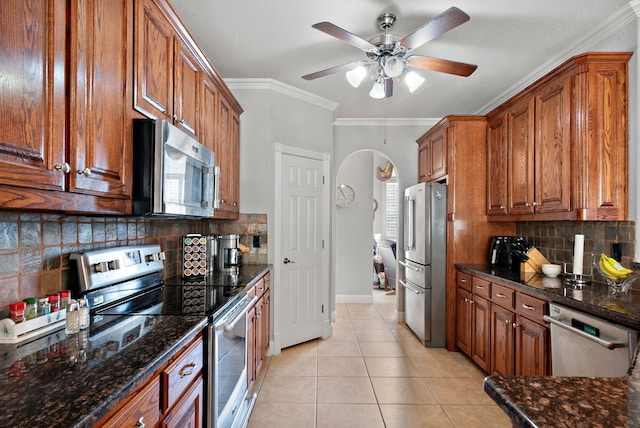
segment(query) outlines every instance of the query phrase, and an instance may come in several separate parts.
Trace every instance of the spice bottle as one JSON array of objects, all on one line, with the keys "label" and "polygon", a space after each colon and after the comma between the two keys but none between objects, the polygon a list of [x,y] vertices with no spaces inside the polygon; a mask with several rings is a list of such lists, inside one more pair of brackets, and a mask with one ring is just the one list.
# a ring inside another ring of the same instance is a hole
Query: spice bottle
[{"label": "spice bottle", "polygon": [[23,301],[26,305],[25,312],[25,319],[28,320],[36,317],[37,315],[37,299],[34,297],[29,297],[31,298],[27,298],[23,299]]},{"label": "spice bottle", "polygon": [[22,323],[25,319],[25,314],[26,302],[16,302],[9,305],[10,311],[10,316],[12,320],[16,323]]},{"label": "spice bottle", "polygon": [[51,306],[51,312],[55,312],[59,310],[60,309],[59,302],[60,298],[59,293],[50,293],[46,295],[48,296],[49,302]]},{"label": "spice bottle", "polygon": [[71,294],[70,290],[62,290],[58,293],[60,297],[59,304],[59,310],[65,310],[67,306],[71,299]]},{"label": "spice bottle", "polygon": [[82,298],[78,300],[79,318],[79,325],[80,329],[87,329],[90,325],[90,310],[87,298]]},{"label": "spice bottle", "polygon": [[71,334],[77,333],[80,331],[79,314],[78,305],[76,301],[72,299],[68,304],[66,308],[66,323],[65,334]]},{"label": "spice bottle", "polygon": [[46,297],[38,299],[38,315],[40,316],[50,314],[51,310],[51,305],[50,305],[48,297]]}]

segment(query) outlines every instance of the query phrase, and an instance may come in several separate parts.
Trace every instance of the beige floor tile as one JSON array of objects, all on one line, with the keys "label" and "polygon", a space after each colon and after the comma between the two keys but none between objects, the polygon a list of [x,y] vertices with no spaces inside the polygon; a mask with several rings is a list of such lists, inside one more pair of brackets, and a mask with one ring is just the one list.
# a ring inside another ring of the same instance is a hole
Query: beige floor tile
[{"label": "beige floor tile", "polygon": [[275,427],[282,428],[314,428],[315,424],[316,414],[315,404],[285,403],[257,403],[254,407],[248,424],[248,428],[271,428]]},{"label": "beige floor tile", "polygon": [[495,404],[483,390],[476,380],[470,377],[462,378],[455,378],[423,378],[430,388],[440,404],[470,404],[491,405]]},{"label": "beige floor tile", "polygon": [[401,346],[396,342],[359,342],[360,348],[362,351],[362,355],[366,357],[402,357],[406,356]]},{"label": "beige floor tile", "polygon": [[[454,428],[453,424],[440,405],[380,405],[380,406],[386,428],[407,428],[411,427],[430,428]],[[491,427],[491,425],[487,425],[485,428]]]},{"label": "beige floor tile", "polygon": [[289,347],[281,350],[280,354],[274,355],[274,357],[282,358],[285,357],[305,355],[316,355],[317,347],[319,340],[315,339],[310,341]]},{"label": "beige floor tile", "polygon": [[383,404],[438,404],[434,395],[421,378],[371,378],[371,380],[378,403]]},{"label": "beige floor tile", "polygon": [[408,357],[365,357],[365,362],[368,373],[370,377],[418,377],[420,376],[414,365],[412,363]]},{"label": "beige floor tile", "polygon": [[378,406],[373,404],[317,404],[317,423],[316,428],[384,428],[384,424]]},{"label": "beige floor tile", "polygon": [[331,337],[323,340],[328,341],[350,341],[354,342],[358,340],[357,339],[355,330],[351,329],[334,329]]},{"label": "beige floor tile", "polygon": [[470,358],[465,355],[461,353],[456,353],[456,360],[460,362],[460,363],[470,374],[473,378],[477,380],[481,383],[483,383],[484,379],[488,374],[483,370],[474,362]]},{"label": "beige floor tile", "polygon": [[495,405],[483,406],[485,405],[444,405],[443,408],[445,412],[453,422],[456,428],[511,428],[512,424],[509,418],[500,408]]},{"label": "beige floor tile", "polygon": [[358,357],[362,356],[358,342],[349,342],[327,341],[321,341],[318,345],[318,356],[333,356],[354,357]]},{"label": "beige floor tile", "polygon": [[317,403],[356,404],[376,404],[376,399],[370,379],[366,377],[318,377],[317,396]]},{"label": "beige floor tile", "polygon": [[266,376],[257,399],[258,402],[273,403],[306,403],[313,404],[316,400],[316,391],[317,377],[274,376]]},{"label": "beige floor tile", "polygon": [[433,356],[423,357],[409,357],[418,371],[421,377],[430,378],[436,377],[453,378],[471,378],[471,374],[454,357],[446,358],[434,358]]},{"label": "beige floor tile", "polygon": [[343,316],[338,316],[338,317],[332,324],[332,328],[335,330],[353,330],[354,328],[351,320],[348,315],[341,315]]},{"label": "beige floor tile", "polygon": [[274,356],[271,361],[266,376],[317,376],[317,358],[315,353],[312,355],[305,355],[305,354],[289,356]]},{"label": "beige floor tile", "polygon": [[361,320],[356,319],[351,321],[352,325],[355,330],[388,330],[387,324],[383,319],[371,320]]},{"label": "beige floor tile", "polygon": [[321,356],[318,359],[317,368],[318,376],[346,376],[367,377],[368,375],[367,368],[362,357],[343,357]]},{"label": "beige floor tile", "polygon": [[356,330],[355,332],[358,342],[396,342],[395,336],[391,332],[390,330]]}]

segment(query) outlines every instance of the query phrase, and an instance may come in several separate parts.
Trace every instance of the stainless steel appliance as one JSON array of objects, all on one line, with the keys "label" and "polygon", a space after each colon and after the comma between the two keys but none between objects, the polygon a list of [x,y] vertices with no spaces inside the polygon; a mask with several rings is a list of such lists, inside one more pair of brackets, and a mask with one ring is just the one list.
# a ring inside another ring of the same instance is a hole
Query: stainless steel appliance
[{"label": "stainless steel appliance", "polygon": [[[117,345],[122,348],[143,335],[155,317],[191,315],[208,316],[209,324],[205,333],[206,408],[204,414],[208,428],[245,427],[257,396],[247,392],[247,310],[255,301],[255,297],[248,297],[237,274],[222,273],[201,278],[169,278],[163,280],[164,254],[158,245],[125,246],[74,254],[70,257],[76,264],[78,273],[74,293],[86,296],[91,306],[91,340],[96,342],[109,340],[104,347],[111,353]],[[124,335],[120,345],[107,338],[113,338],[116,327]],[[144,320],[132,315],[154,315]]]},{"label": "stainless steel appliance", "polygon": [[133,213],[137,215],[179,215],[203,217],[211,217],[218,205],[219,168],[215,166],[215,154],[183,131],[164,120],[134,119],[134,151],[133,155],[134,171],[132,194],[133,200]]},{"label": "stainless steel appliance", "polygon": [[240,249],[239,251],[240,236],[236,234],[230,234],[226,235],[219,235],[217,239],[217,245],[215,266],[218,272],[237,273],[239,267],[241,263],[240,258]]},{"label": "stainless steel appliance", "polygon": [[446,343],[446,319],[446,212],[447,208],[446,185],[438,183],[420,183],[404,190],[404,259],[398,262],[404,267],[405,276],[398,281],[405,289],[405,316],[407,324],[427,347],[444,347]]},{"label": "stainless steel appliance", "polygon": [[516,236],[494,236],[490,242],[488,264],[492,266],[508,268],[520,271],[520,264],[528,259],[527,253],[534,247],[523,238]]},{"label": "stainless steel appliance", "polygon": [[544,316],[544,320],[551,324],[551,339],[552,373],[555,376],[608,377],[621,377],[626,375],[632,361],[638,340],[638,332],[628,328],[565,306],[550,303],[550,316]]}]

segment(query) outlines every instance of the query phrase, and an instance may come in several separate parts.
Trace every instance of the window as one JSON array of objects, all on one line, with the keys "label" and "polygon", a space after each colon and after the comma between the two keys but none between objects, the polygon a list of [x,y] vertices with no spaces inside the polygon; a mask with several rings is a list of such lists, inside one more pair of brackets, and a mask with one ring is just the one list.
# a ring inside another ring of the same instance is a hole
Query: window
[{"label": "window", "polygon": [[392,239],[396,239],[398,230],[398,187],[397,178],[393,177],[386,184],[386,190],[385,203],[386,207],[385,214],[385,236]]}]

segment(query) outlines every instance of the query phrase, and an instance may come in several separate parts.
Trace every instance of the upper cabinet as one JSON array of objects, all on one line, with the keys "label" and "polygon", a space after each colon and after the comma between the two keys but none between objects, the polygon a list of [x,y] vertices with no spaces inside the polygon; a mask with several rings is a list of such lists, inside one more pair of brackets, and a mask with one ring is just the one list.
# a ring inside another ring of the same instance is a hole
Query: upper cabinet
[{"label": "upper cabinet", "polygon": [[589,53],[574,57],[493,111],[488,115],[487,214],[494,220],[626,220],[628,208],[627,181],[628,159],[627,126],[627,63],[632,53]]},{"label": "upper cabinet", "polygon": [[447,175],[447,136],[448,122],[443,122],[440,126],[436,126],[422,136],[417,141],[418,145],[419,173],[418,182],[427,182],[440,180]]},{"label": "upper cabinet", "polygon": [[0,2],[0,14],[5,18],[0,37],[4,59],[0,68],[0,74],[9,78],[11,82],[2,86],[0,97],[0,188],[0,206],[4,208],[106,213],[126,213],[130,208],[130,160],[126,155],[131,146],[130,107],[130,79],[133,8],[132,0],[113,1],[101,0],[61,2],[53,0],[41,0],[28,2]]}]

